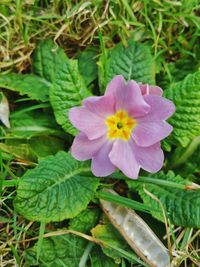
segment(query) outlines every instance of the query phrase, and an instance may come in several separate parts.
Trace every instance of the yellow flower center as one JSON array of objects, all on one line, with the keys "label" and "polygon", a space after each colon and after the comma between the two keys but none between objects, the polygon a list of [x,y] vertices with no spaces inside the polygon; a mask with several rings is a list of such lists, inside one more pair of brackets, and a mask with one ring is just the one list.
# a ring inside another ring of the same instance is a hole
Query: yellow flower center
[{"label": "yellow flower center", "polygon": [[135,120],[128,116],[127,112],[123,110],[118,110],[115,114],[107,117],[105,122],[108,128],[107,138],[112,139],[119,138],[123,140],[129,140],[129,137],[130,139],[132,129],[137,125],[137,122]]}]

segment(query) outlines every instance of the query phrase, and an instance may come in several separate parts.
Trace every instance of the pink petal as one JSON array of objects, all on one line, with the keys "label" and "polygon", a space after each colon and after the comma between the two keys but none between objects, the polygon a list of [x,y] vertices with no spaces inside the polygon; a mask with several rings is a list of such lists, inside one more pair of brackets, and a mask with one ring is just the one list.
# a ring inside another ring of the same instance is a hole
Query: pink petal
[{"label": "pink petal", "polygon": [[132,133],[132,136],[137,145],[143,147],[147,147],[152,145],[167,137],[172,131],[173,129],[173,127],[166,122],[160,121],[156,122],[138,123],[138,125],[137,125]]},{"label": "pink petal", "polygon": [[105,120],[99,116],[91,112],[84,107],[74,107],[69,110],[69,114],[68,115],[71,122],[76,128],[86,134],[89,139],[92,140],[100,137],[106,133],[107,131],[107,127],[105,123]]},{"label": "pink petal", "polygon": [[141,90],[143,96],[144,95],[155,95],[162,96],[163,92],[163,91],[160,87],[156,86],[151,86],[147,84],[145,84],[139,83],[139,86]]},{"label": "pink petal", "polygon": [[106,141],[106,136],[104,136],[94,140],[89,140],[85,134],[83,133],[79,133],[74,139],[71,149],[72,156],[78,160],[84,161],[85,160],[91,159],[98,151],[104,144]]},{"label": "pink petal", "polygon": [[129,114],[131,116],[136,117],[145,115],[149,110],[150,109],[149,105],[145,102],[142,96],[141,91],[138,85],[135,81],[131,80],[127,83],[125,81],[123,77],[124,76],[119,75],[117,76],[111,80],[107,87],[105,94],[106,96],[109,95],[113,96],[115,98],[116,106],[116,110],[122,109],[126,110]]},{"label": "pink petal", "polygon": [[107,176],[114,172],[115,171],[115,167],[111,162],[108,156],[112,148],[112,144],[113,145],[111,142],[107,141],[95,155],[92,159],[92,164],[91,168],[94,175],[97,176],[102,177]]},{"label": "pink petal", "polygon": [[164,160],[164,154],[161,148],[160,147],[160,143],[157,143],[151,146],[147,147],[141,147],[137,146],[134,142],[133,148],[135,155],[137,161],[140,166],[145,170],[149,172],[153,172],[154,173],[158,171],[162,168]]},{"label": "pink petal", "polygon": [[105,93],[106,97],[107,95],[111,95],[115,97],[118,90],[120,90],[120,88],[124,88],[125,86],[125,82],[126,84],[124,77],[122,75],[118,75],[116,76],[111,80],[107,86]]},{"label": "pink petal", "polygon": [[93,97],[89,97],[84,100],[83,103],[86,108],[97,115],[98,115],[104,118],[109,115],[113,114],[115,112],[114,107],[114,98],[111,96],[91,96]]},{"label": "pink petal", "polygon": [[135,154],[132,147],[131,148],[133,141],[129,142],[119,139],[114,142],[114,143],[111,151],[109,155],[109,157],[112,163],[117,167],[128,177],[133,179],[137,179],[140,167],[137,161],[136,162]]},{"label": "pink petal", "polygon": [[153,122],[157,121],[164,120],[168,119],[175,111],[175,106],[172,101],[162,97],[154,95],[145,95],[144,97],[145,101],[149,104],[151,108],[148,114],[145,115],[145,116],[138,119],[138,122]]}]

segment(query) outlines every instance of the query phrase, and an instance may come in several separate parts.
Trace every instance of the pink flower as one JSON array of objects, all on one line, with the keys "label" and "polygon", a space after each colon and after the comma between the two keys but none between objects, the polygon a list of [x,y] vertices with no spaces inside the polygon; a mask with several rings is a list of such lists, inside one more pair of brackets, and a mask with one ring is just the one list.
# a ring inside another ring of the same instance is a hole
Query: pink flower
[{"label": "pink flower", "polygon": [[94,96],[86,98],[83,102],[83,106],[72,108],[69,112],[69,118],[72,123],[80,132],[75,138],[71,150],[73,157],[82,161],[92,159],[92,171],[95,176],[107,176],[114,172],[116,168],[120,169],[128,178],[137,179],[140,168],[153,173],[159,171],[162,167],[164,159],[164,155],[160,145],[160,141],[168,136],[172,130],[172,126],[164,121],[175,112],[175,107],[173,103],[162,96],[162,89],[156,86],[152,86],[139,84],[132,80],[126,83],[122,75],[118,75],[112,79],[108,85],[104,96]]}]

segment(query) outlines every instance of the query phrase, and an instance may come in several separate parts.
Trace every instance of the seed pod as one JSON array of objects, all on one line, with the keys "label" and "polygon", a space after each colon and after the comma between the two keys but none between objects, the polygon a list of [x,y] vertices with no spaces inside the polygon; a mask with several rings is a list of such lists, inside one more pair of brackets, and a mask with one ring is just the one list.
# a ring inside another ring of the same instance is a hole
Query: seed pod
[{"label": "seed pod", "polygon": [[[149,266],[156,267],[166,267],[170,266],[170,259],[169,254],[167,249],[158,238],[142,218],[136,214],[133,210],[124,207],[101,199],[100,202],[104,212],[105,212],[111,222],[119,231],[133,249]],[[117,194],[114,190],[105,190],[110,193]]]}]

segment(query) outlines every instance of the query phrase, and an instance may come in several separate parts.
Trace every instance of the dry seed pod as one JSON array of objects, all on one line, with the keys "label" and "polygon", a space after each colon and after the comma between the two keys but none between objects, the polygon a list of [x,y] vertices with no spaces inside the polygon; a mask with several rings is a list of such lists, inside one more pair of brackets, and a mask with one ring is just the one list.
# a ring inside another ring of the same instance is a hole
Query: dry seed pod
[{"label": "dry seed pod", "polygon": [[[101,199],[100,202],[103,209],[112,223],[119,231],[133,249],[149,266],[156,267],[166,267],[170,266],[170,259],[169,254],[167,249],[158,238],[145,222],[132,210],[124,207]],[[117,194],[114,190],[105,190],[108,192],[113,194]]]},{"label": "dry seed pod", "polygon": [[1,91],[0,94],[0,122],[1,120],[3,124],[8,128],[10,128],[9,115],[10,114],[9,110],[9,106],[8,101],[4,94]]}]

